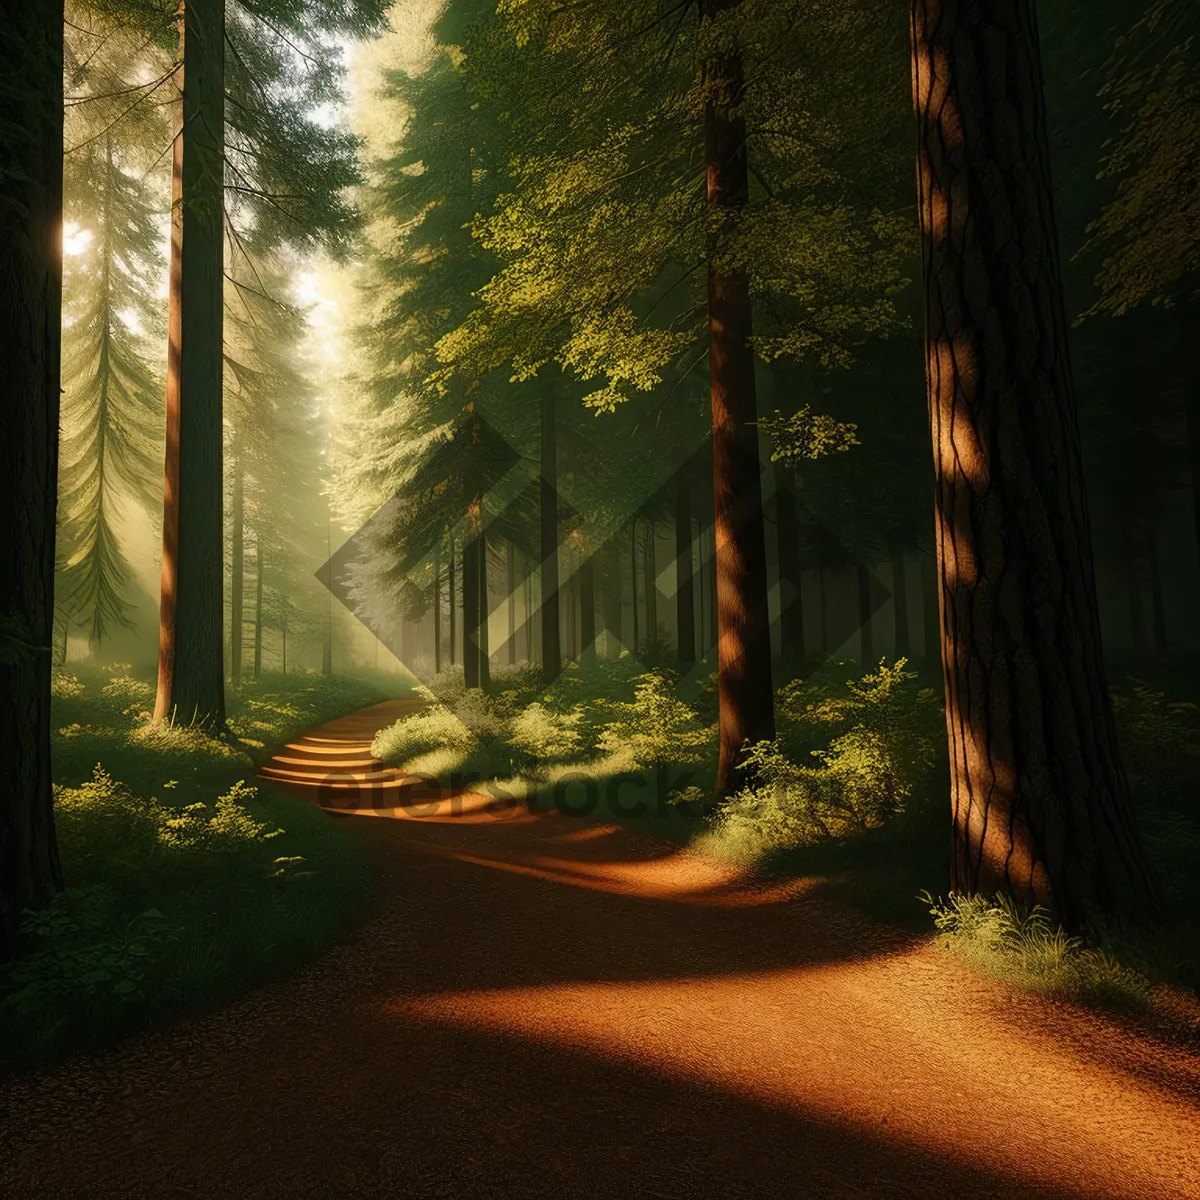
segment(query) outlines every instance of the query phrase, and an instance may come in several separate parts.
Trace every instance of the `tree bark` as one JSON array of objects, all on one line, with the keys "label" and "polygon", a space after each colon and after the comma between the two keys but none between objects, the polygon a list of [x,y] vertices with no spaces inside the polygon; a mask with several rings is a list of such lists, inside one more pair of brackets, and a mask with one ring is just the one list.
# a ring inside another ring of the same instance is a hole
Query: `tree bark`
[{"label": "tree bark", "polygon": [[681,472],[677,481],[675,501],[676,615],[678,656],[679,667],[685,671],[696,661],[695,603],[692,546],[691,504],[689,483],[685,472]]},{"label": "tree bark", "polygon": [[904,547],[897,541],[893,540],[890,548],[894,623],[894,658],[910,658],[910,637],[907,586],[907,567]]},{"label": "tree bark", "polygon": [[1033,0],[913,0],[912,20],[919,201],[923,237],[928,392],[936,486],[936,516],[953,819],[952,888],[961,893],[1005,893],[1021,903],[1042,905],[1067,928],[1079,929],[1092,915],[1151,913],[1159,903],[1139,842],[1106,685],[1049,169],[1041,68]]},{"label": "tree bark", "polygon": [[[749,282],[744,268],[726,262],[715,240],[708,252],[708,310],[716,548],[720,752],[716,780],[717,794],[729,794],[742,782],[739,760],[746,743],[774,737],[767,577],[757,424],[757,405]],[[748,201],[748,164],[745,120],[740,111],[744,89],[744,71],[737,43],[726,45],[706,64],[705,149],[708,206],[715,222],[728,223]],[[709,18],[739,6],[740,0],[703,0]]]},{"label": "tree bark", "polygon": [[467,688],[478,688],[480,684],[480,665],[478,641],[479,623],[479,600],[478,537],[473,534],[466,538],[462,551],[463,625],[463,651],[464,683]]},{"label": "tree bark", "polygon": [[0,649],[0,857],[0,961],[13,953],[23,908],[44,906],[62,883],[53,820],[50,737],[60,368],[63,100],[63,4],[45,0],[0,0],[0,159],[6,176],[0,202],[0,360],[6,392],[0,407],[0,534],[4,567],[0,574]]},{"label": "tree bark", "polygon": [[241,686],[243,668],[243,604],[244,582],[244,474],[240,454],[235,465],[232,505],[230,646],[230,679],[235,689]]},{"label": "tree bark", "polygon": [[224,0],[189,0],[182,10],[181,52],[186,45],[187,63],[182,89],[182,123],[174,147],[162,587],[160,606],[160,655],[155,720],[176,719],[218,730],[225,725],[222,667],[223,573],[222,385],[224,104]]},{"label": "tree bark", "polygon": [[477,636],[479,685],[484,692],[490,692],[490,601],[488,583],[488,563],[486,531],[482,523],[483,497],[479,496],[480,528],[477,544],[479,597],[478,632]]},{"label": "tree bark", "polygon": [[554,394],[548,387],[541,397],[540,524],[541,588],[540,616],[541,624],[542,668],[551,677],[557,676],[561,667],[559,595],[557,468],[556,419]]},{"label": "tree bark", "polygon": [[801,563],[799,549],[799,526],[795,493],[791,487],[793,472],[782,463],[775,462],[774,470],[780,590],[780,635],[781,654],[785,662],[801,662],[806,655]]},{"label": "tree bark", "polygon": [[264,567],[262,550],[261,533],[256,538],[256,579],[254,653],[253,676],[256,681],[260,680],[262,665],[263,613],[263,595]]}]

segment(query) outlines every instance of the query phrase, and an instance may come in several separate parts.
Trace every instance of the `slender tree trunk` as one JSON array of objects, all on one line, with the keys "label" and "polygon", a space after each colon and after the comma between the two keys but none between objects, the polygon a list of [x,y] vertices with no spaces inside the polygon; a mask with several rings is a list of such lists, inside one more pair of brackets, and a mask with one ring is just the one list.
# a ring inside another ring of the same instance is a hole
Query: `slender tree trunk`
[{"label": "slender tree trunk", "polygon": [[241,686],[243,672],[244,522],[244,474],[240,454],[235,464],[232,504],[231,575],[230,656],[230,679],[235,689]]},{"label": "slender tree trunk", "polygon": [[910,654],[910,640],[906,561],[904,548],[897,540],[893,540],[890,551],[893,601],[895,658],[908,658]]},{"label": "slender tree trunk", "polygon": [[541,400],[540,525],[541,588],[541,634],[543,670],[552,677],[558,674],[561,663],[559,599],[557,470],[556,418],[554,394],[548,387]]},{"label": "slender tree trunk", "polygon": [[483,499],[481,495],[479,502],[481,517],[480,531],[477,543],[479,589],[478,640],[479,685],[483,691],[490,692],[490,599],[488,583],[488,563],[486,531],[482,524]]},{"label": "slender tree trunk", "polygon": [[449,660],[451,667],[456,664],[456,591],[455,548],[453,532],[449,536],[448,567],[448,608]]},{"label": "slender tree trunk", "polygon": [[1153,626],[1156,652],[1160,657],[1165,657],[1169,652],[1169,644],[1166,619],[1164,590],[1161,569],[1158,524],[1157,517],[1152,516],[1147,519],[1145,526],[1145,552],[1151,593]]},{"label": "slender tree trunk", "polygon": [[282,637],[282,674],[287,675],[287,621],[285,616],[282,621],[281,633]]},{"label": "slender tree trunk", "polygon": [[801,662],[806,656],[801,564],[799,550],[799,527],[795,494],[791,487],[793,471],[777,461],[774,467],[780,589],[780,607],[781,655],[786,662]]},{"label": "slender tree trunk", "polygon": [[433,593],[434,661],[435,675],[440,674],[441,668],[441,602],[441,581],[440,558],[435,557],[434,568]]},{"label": "slender tree trunk", "polygon": [[1141,555],[1131,547],[1127,553],[1126,569],[1127,591],[1131,636],[1131,648],[1135,659],[1140,661],[1146,657],[1147,651],[1142,583],[1143,579]]},{"label": "slender tree trunk", "polygon": [[1200,332],[1200,301],[1187,295],[1179,304],[1177,309],[1178,381],[1185,411],[1193,513],[1193,528],[1198,554],[1200,556],[1200,384],[1196,364],[1196,339]]},{"label": "slender tree trunk", "polygon": [[[708,249],[708,309],[716,543],[720,754],[715,784],[719,795],[735,791],[741,781],[739,760],[746,743],[774,737],[767,575],[757,425],[757,406],[749,281],[744,268],[726,263],[716,243]],[[740,109],[744,91],[744,73],[739,47],[728,41],[705,66],[705,81],[710,90],[705,109],[705,151],[708,207],[724,219],[744,208],[748,198],[747,130]],[[741,0],[704,0],[704,10],[709,19],[739,6]]]},{"label": "slender tree trunk", "polygon": [[645,540],[643,544],[645,608],[646,612],[646,637],[648,646],[652,646],[657,641],[658,631],[657,602],[656,523],[652,518],[649,522]]},{"label": "slender tree trunk", "polygon": [[478,688],[480,684],[480,664],[478,639],[479,629],[479,603],[480,589],[478,548],[479,544],[477,533],[467,537],[464,543],[462,553],[463,627],[463,649],[464,683],[467,688]]},{"label": "slender tree trunk", "polygon": [[610,542],[605,550],[603,560],[604,576],[602,582],[602,614],[606,637],[606,647],[613,656],[620,653],[619,647],[622,642],[622,602],[621,555],[615,544]]},{"label": "slender tree trunk", "polygon": [[595,656],[595,644],[597,635],[595,618],[596,610],[594,559],[590,555],[583,563],[579,571],[580,585],[580,599],[581,659],[584,655]]},{"label": "slender tree trunk", "polygon": [[5,390],[0,407],[0,538],[4,557],[0,580],[0,649],[0,885],[0,961],[12,954],[23,908],[41,908],[61,886],[51,795],[50,687],[54,633],[54,587],[60,368],[64,4],[46,0],[0,0],[0,162],[5,178],[0,203],[0,360]]},{"label": "slender tree trunk", "polygon": [[507,657],[509,666],[516,665],[516,602],[517,580],[516,550],[511,540],[507,542],[506,563],[507,612],[508,622]]},{"label": "slender tree trunk", "polygon": [[1042,79],[1033,0],[914,0],[912,11],[919,201],[923,235],[928,387],[936,486],[936,516],[953,817],[952,888],[963,893],[1006,893],[1022,903],[1041,904],[1068,928],[1079,928],[1092,915],[1149,913],[1159,904],[1138,838],[1106,684],[1049,171]]},{"label": "slender tree trunk", "polygon": [[263,596],[264,566],[262,548],[261,533],[256,538],[256,585],[255,608],[254,657],[253,675],[256,681],[260,680],[262,665],[263,613]]},{"label": "slender tree trunk", "polygon": [[826,657],[830,652],[831,648],[829,643],[827,577],[826,568],[822,565],[818,570],[820,633],[821,654]]},{"label": "slender tree trunk", "polygon": [[566,658],[571,661],[577,661],[576,637],[577,631],[577,574],[568,575],[566,606]]},{"label": "slender tree trunk", "polygon": [[638,597],[637,592],[637,522],[635,517],[631,522],[631,583],[633,647],[635,654],[639,647]]},{"label": "slender tree trunk", "polygon": [[873,620],[870,585],[870,573],[865,563],[859,559],[855,565],[855,569],[858,599],[860,635],[860,660],[864,669],[874,668],[875,658],[873,635]]},{"label": "slender tree trunk", "polygon": [[693,576],[691,505],[689,482],[685,472],[680,472],[677,482],[675,498],[676,615],[678,658],[680,668],[686,671],[696,660],[695,602]]},{"label": "slender tree trunk", "polygon": [[182,99],[182,128],[176,138],[174,151],[167,402],[167,427],[159,672],[155,720],[177,719],[219,729],[225,725],[222,665],[223,572],[222,385],[224,103],[224,0],[189,0],[182,9],[187,62]]},{"label": "slender tree trunk", "polygon": [[[331,677],[333,673],[333,663],[332,659],[333,645],[333,593],[330,585],[332,581],[331,568],[326,573],[326,585],[327,593],[326,600],[327,612],[323,635],[322,652],[322,672],[324,676]],[[331,545],[331,517],[327,505],[327,552],[326,563],[330,563],[332,558]]]}]

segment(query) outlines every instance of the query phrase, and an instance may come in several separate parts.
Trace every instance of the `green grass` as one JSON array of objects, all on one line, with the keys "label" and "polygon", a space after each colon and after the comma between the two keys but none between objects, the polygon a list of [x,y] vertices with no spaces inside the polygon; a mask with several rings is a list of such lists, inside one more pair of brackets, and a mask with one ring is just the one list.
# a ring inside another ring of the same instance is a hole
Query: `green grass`
[{"label": "green grass", "polygon": [[47,911],[28,916],[22,957],[0,970],[0,1063],[8,1070],[32,1069],[77,1051],[95,1049],[184,1013],[221,1002],[250,986],[312,958],[363,910],[370,891],[369,870],[357,836],[312,804],[252,784],[258,760],[302,730],[386,698],[381,682],[310,675],[269,676],[230,695],[230,737],[218,740],[189,728],[148,728],[143,721],[152,695],[149,682],[117,668],[82,668],[56,681],[55,722],[56,824],[66,889]]}]

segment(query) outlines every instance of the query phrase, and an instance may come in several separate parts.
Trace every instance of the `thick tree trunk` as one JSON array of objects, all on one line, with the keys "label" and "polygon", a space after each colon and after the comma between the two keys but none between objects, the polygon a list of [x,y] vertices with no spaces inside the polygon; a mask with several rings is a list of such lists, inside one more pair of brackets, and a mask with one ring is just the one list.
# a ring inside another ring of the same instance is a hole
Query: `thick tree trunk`
[{"label": "thick tree trunk", "polygon": [[676,613],[678,660],[680,668],[685,671],[696,661],[695,600],[693,579],[691,504],[689,483],[685,472],[681,472],[677,480],[675,502]]},{"label": "thick tree trunk", "polygon": [[542,668],[551,677],[556,676],[561,668],[558,545],[557,458],[555,401],[553,392],[547,389],[541,399],[540,526],[541,585],[540,611]]},{"label": "thick tree trunk", "polygon": [[244,474],[240,455],[235,466],[232,502],[230,650],[230,679],[235,689],[241,685],[243,669],[243,644],[244,546]]},{"label": "thick tree trunk", "polygon": [[167,424],[159,672],[155,720],[173,719],[219,729],[225,724],[222,661],[223,580],[222,379],[224,102],[224,0],[190,0],[182,7],[187,61],[182,96],[182,129],[176,138],[174,152],[167,403]]},{"label": "thick tree trunk", "polygon": [[51,796],[50,687],[54,616],[54,588],[60,365],[63,102],[63,4],[47,0],[0,0],[0,157],[5,177],[0,203],[0,361],[6,393],[0,407],[0,499],[3,569],[0,573],[0,649],[0,872],[0,961],[12,954],[23,908],[44,906],[61,884]]},{"label": "thick tree trunk", "polygon": [[859,613],[860,661],[864,669],[872,669],[875,665],[875,657],[873,635],[873,619],[870,584],[870,573],[865,563],[860,560],[855,563],[855,571]]},{"label": "thick tree trunk", "polygon": [[780,589],[780,639],[781,655],[785,662],[800,662],[806,657],[801,564],[799,550],[799,526],[795,493],[791,487],[793,471],[780,462],[775,462],[774,471]]},{"label": "thick tree trunk", "polygon": [[[708,301],[716,551],[720,752],[715,786],[720,795],[736,789],[741,780],[739,760],[746,743],[774,737],[767,575],[757,425],[757,405],[749,281],[744,268],[726,263],[718,245],[709,248]],[[748,200],[747,128],[740,110],[744,88],[743,64],[736,44],[726,43],[706,66],[705,149],[708,207],[723,219],[743,208]],[[739,6],[740,0],[704,0],[708,17]]]},{"label": "thick tree trunk", "polygon": [[254,653],[253,676],[256,681],[260,679],[262,666],[263,612],[263,599],[264,567],[261,538],[261,534],[256,537],[256,585],[254,635]]},{"label": "thick tree trunk", "polygon": [[1041,905],[1069,928],[1080,928],[1092,914],[1132,915],[1157,909],[1157,895],[1138,839],[1106,685],[1049,172],[1041,67],[1032,0],[914,0],[912,13],[919,200],[923,234],[928,386],[936,487],[936,516],[953,817],[952,888],[963,893],[1006,893],[1022,903]]}]

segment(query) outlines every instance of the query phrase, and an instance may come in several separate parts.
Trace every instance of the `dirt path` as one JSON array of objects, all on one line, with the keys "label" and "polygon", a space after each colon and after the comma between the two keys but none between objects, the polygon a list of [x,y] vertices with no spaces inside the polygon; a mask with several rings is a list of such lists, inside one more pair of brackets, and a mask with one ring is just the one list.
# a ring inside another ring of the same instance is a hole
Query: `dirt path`
[{"label": "dirt path", "polygon": [[395,819],[357,820],[378,864],[378,898],[368,923],[311,967],[216,1012],[136,1040],[107,1055],[1,1088],[0,1195],[84,1197],[911,1197],[926,1200],[984,1197],[1200,1198],[1200,1059],[1128,1036],[1098,1017],[1027,999],[969,975],[932,947],[877,932],[803,886],[762,891],[714,864],[609,825],[523,811],[499,819],[471,801],[395,809],[400,778],[370,768],[369,735],[405,709],[390,703],[318,729],[280,754],[262,774],[308,795],[376,804]]}]

